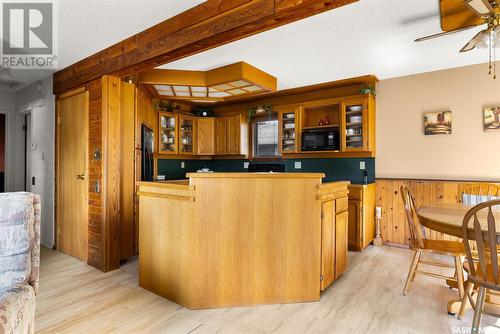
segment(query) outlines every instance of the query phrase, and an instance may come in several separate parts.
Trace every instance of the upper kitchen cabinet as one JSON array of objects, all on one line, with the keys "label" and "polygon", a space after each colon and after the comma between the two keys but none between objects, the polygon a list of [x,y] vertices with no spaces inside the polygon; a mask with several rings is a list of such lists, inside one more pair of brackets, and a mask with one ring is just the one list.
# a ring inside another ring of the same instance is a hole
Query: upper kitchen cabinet
[{"label": "upper kitchen cabinet", "polygon": [[178,123],[179,119],[178,115],[168,112],[159,112],[159,154],[178,154],[179,149],[178,140]]},{"label": "upper kitchen cabinet", "polygon": [[301,119],[300,107],[293,105],[288,105],[284,106],[280,106],[276,108],[277,113],[278,117],[279,127],[279,150],[281,154],[294,153],[298,153],[300,150]]},{"label": "upper kitchen cabinet", "polygon": [[238,115],[226,116],[226,155],[247,155],[249,150],[249,132],[248,134],[249,125],[247,119],[241,114],[236,114]]}]

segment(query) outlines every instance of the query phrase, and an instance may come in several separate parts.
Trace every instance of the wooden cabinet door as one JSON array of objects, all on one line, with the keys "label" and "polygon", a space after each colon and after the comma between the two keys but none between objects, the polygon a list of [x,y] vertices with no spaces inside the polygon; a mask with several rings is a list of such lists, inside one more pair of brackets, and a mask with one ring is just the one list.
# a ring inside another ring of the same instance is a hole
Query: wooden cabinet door
[{"label": "wooden cabinet door", "polygon": [[226,153],[229,155],[240,155],[240,115],[236,115],[234,116],[230,116],[226,117]]},{"label": "wooden cabinet door", "polygon": [[197,139],[198,155],[215,155],[215,140],[214,142],[215,134],[215,118],[199,118],[197,124]]},{"label": "wooden cabinet door", "polygon": [[321,244],[321,290],[325,290],[333,281],[335,278],[335,254],[336,244],[335,213],[335,202],[333,200],[322,203],[321,222],[321,235],[322,239]]},{"label": "wooden cabinet door", "polygon": [[361,97],[359,98],[351,99],[344,101],[342,105],[341,122],[341,144],[342,151],[368,151],[368,128],[369,124],[368,119],[368,105],[366,97]]},{"label": "wooden cabinet door", "polygon": [[215,119],[215,155],[225,155],[226,153],[226,118],[224,117],[219,117]]},{"label": "wooden cabinet door", "polygon": [[196,118],[190,116],[178,115],[179,127],[179,154],[193,155],[197,152],[196,145],[196,140],[197,122]]},{"label": "wooden cabinet door", "polygon": [[277,108],[279,126],[278,124],[279,133],[278,136],[278,140],[279,150],[281,154],[294,153],[298,153],[300,150],[300,136],[301,132],[300,125],[300,108],[293,105],[288,105],[284,106],[281,106]]},{"label": "wooden cabinet door", "polygon": [[172,113],[168,112],[160,112],[159,115],[159,154],[178,154],[178,116]]},{"label": "wooden cabinet door", "polygon": [[346,270],[348,261],[348,211],[336,214],[335,223],[335,279],[339,277]]},{"label": "wooden cabinet door", "polygon": [[361,250],[360,238],[361,239],[361,205],[362,207],[361,201],[357,200],[348,200],[348,243],[349,249],[356,250]]}]

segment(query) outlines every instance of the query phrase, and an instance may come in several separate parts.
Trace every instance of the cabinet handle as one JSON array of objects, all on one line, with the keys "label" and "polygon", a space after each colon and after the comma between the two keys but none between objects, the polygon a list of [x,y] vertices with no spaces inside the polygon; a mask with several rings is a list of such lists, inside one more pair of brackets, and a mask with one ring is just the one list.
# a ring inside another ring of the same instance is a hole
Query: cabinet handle
[{"label": "cabinet handle", "polygon": [[76,174],[76,179],[81,180],[85,180],[85,174],[78,174],[77,176]]}]

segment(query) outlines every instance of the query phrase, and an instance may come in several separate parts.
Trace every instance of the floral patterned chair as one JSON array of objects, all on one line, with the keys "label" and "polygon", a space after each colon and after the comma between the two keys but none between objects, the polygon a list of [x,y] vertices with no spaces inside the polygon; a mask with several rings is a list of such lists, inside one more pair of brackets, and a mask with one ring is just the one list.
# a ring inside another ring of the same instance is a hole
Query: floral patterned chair
[{"label": "floral patterned chair", "polygon": [[40,200],[39,196],[29,193],[20,192],[0,194],[0,334],[23,333],[34,333],[35,303],[35,297],[38,291],[40,250]]}]

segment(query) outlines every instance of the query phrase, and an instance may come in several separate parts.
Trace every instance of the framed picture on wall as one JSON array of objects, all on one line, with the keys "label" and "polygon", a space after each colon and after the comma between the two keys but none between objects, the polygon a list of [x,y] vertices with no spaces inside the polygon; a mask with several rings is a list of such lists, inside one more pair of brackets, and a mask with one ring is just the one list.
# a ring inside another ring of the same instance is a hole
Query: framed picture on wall
[{"label": "framed picture on wall", "polygon": [[440,112],[428,112],[424,113],[424,131],[425,135],[433,135],[452,134],[452,115],[451,111],[442,111]]},{"label": "framed picture on wall", "polygon": [[500,128],[500,106],[497,106],[493,107],[488,107],[484,108],[483,118],[484,130],[485,131],[495,130],[499,130]]}]

